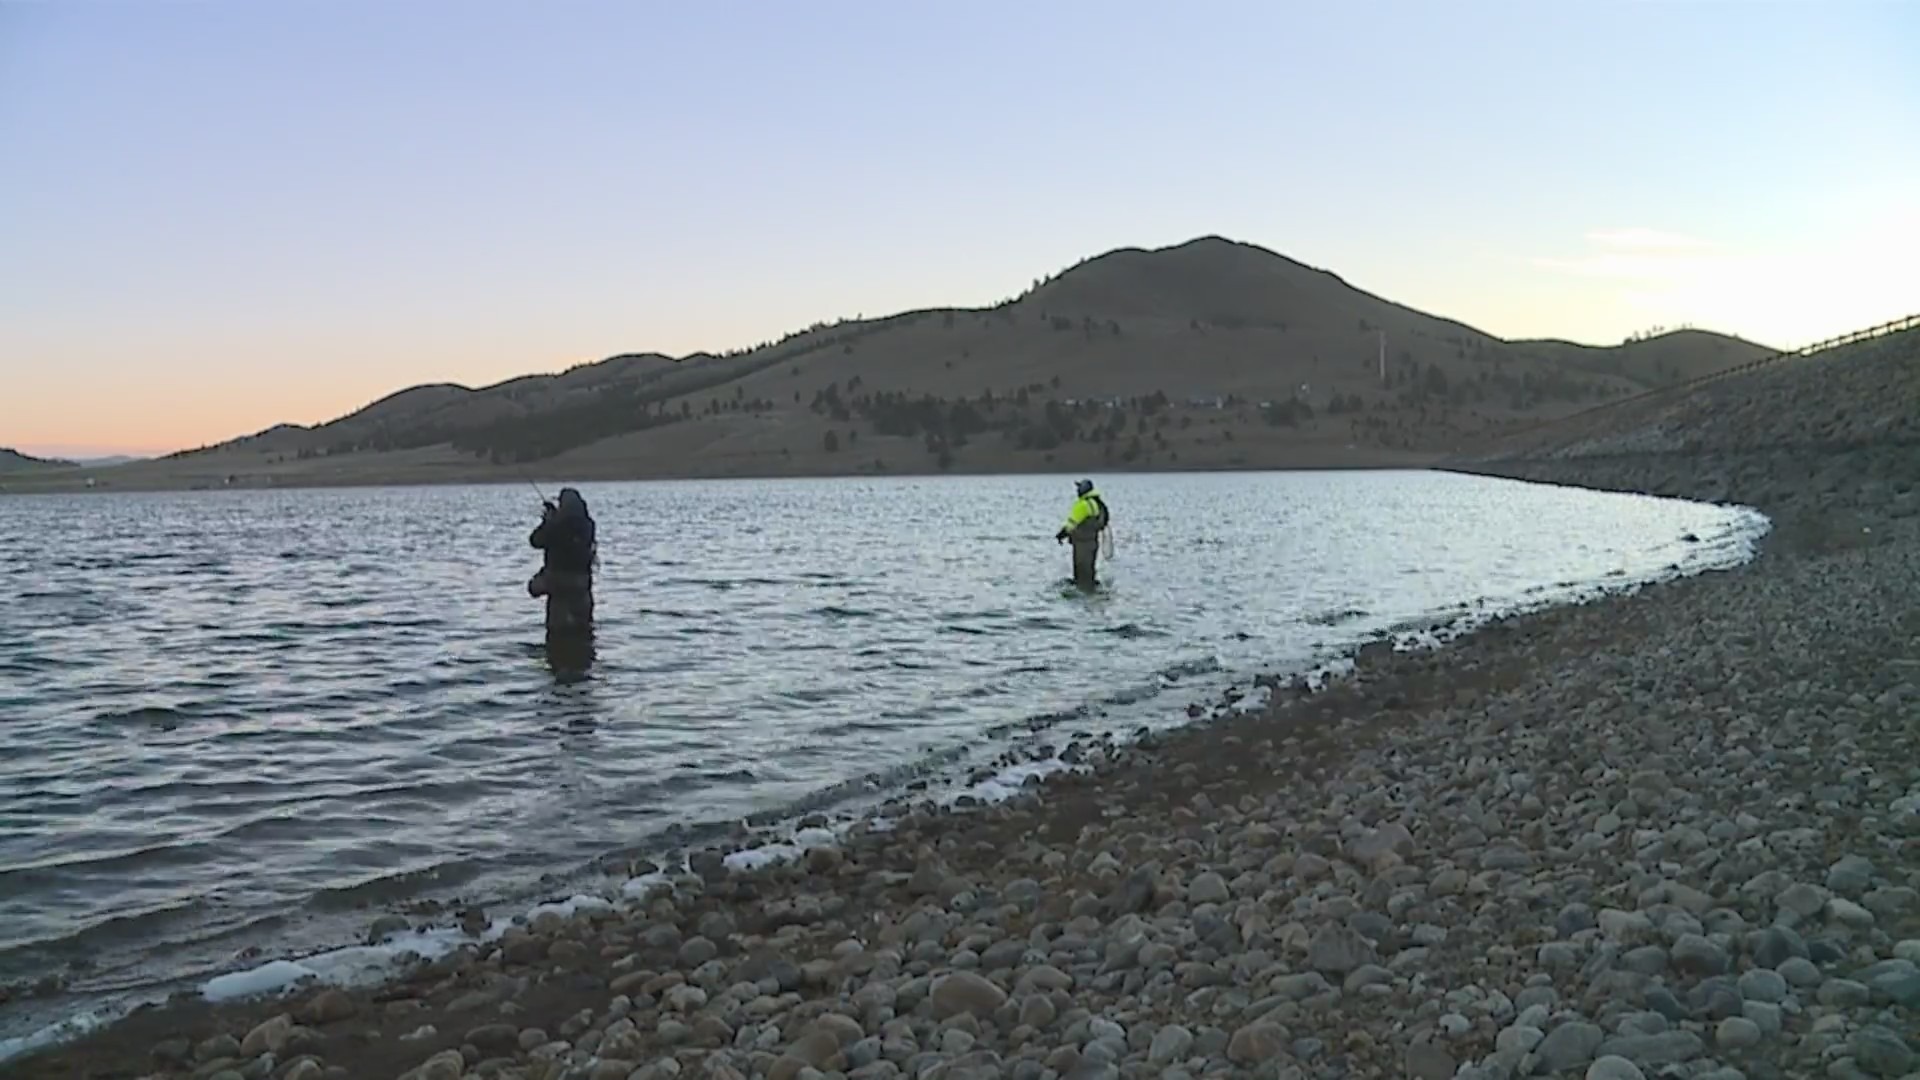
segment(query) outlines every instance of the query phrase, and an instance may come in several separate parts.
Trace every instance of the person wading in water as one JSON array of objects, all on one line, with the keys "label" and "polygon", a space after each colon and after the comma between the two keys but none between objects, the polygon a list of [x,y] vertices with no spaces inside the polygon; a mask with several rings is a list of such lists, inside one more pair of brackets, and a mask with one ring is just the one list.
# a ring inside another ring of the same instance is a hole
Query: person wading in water
[{"label": "person wading in water", "polygon": [[593,573],[597,558],[596,527],[581,493],[570,487],[560,490],[557,502],[544,503],[541,523],[530,533],[530,545],[543,551],[543,568],[527,583],[530,596],[546,598],[546,630],[550,636],[583,636],[591,634],[594,614]]},{"label": "person wading in water", "polygon": [[1072,542],[1073,580],[1080,588],[1090,590],[1096,586],[1096,564],[1102,532],[1109,526],[1109,513],[1103,499],[1095,490],[1090,480],[1082,479],[1076,483],[1076,499],[1063,526],[1056,535],[1056,542]]}]

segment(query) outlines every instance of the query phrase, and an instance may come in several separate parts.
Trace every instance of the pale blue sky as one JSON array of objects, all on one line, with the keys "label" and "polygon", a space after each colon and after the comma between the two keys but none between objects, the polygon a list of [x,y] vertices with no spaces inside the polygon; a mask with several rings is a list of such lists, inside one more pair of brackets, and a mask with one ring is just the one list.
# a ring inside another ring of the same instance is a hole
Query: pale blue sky
[{"label": "pale blue sky", "polygon": [[1610,343],[1637,329],[1682,321],[1788,346],[1920,309],[1920,2],[1898,2],[1028,3],[506,3],[495,0],[0,0],[0,442],[59,452],[171,449],[243,434],[283,420],[320,422],[401,385],[443,379],[475,384],[625,351],[719,349],[772,337],[821,318],[997,300],[1082,256],[1220,233],[1332,269],[1362,288],[1502,334]]}]

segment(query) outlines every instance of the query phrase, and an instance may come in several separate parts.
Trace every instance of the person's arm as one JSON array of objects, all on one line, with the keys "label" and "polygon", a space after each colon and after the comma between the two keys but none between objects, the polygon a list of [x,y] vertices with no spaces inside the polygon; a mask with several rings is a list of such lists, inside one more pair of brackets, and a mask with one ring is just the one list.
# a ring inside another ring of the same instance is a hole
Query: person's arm
[{"label": "person's arm", "polygon": [[1090,501],[1084,497],[1075,501],[1063,527],[1063,531],[1071,531],[1092,516],[1094,512]]},{"label": "person's arm", "polygon": [[1056,535],[1056,541],[1063,541],[1069,538],[1073,530],[1090,516],[1092,512],[1085,498],[1076,500],[1071,509],[1065,523]]},{"label": "person's arm", "polygon": [[551,541],[549,529],[555,518],[555,509],[552,503],[544,503],[541,521],[530,534],[529,542],[532,547],[543,549],[547,547]]}]

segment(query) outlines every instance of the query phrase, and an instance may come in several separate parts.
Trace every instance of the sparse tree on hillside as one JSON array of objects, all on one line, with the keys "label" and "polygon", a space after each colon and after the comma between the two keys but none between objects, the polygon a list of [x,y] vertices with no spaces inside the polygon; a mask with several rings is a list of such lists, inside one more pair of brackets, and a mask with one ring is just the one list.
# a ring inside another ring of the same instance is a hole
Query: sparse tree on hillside
[{"label": "sparse tree on hillside", "polygon": [[835,431],[829,429],[825,434],[823,438],[823,447],[826,453],[837,453],[840,448],[840,443],[837,435]]}]

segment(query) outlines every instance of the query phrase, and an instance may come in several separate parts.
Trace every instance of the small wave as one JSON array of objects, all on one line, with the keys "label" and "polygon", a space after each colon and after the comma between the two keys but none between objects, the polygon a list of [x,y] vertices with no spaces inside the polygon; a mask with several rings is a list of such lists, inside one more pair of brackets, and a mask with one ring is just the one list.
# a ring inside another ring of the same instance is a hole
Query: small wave
[{"label": "small wave", "polygon": [[747,769],[731,770],[709,770],[687,765],[683,770],[662,778],[649,785],[650,793],[662,795],[675,795],[707,790],[719,785],[731,783],[751,783],[760,778],[757,773]]},{"label": "small wave", "polygon": [[94,599],[91,590],[77,587],[73,588],[59,588],[27,589],[16,594],[15,599],[21,601],[43,601],[88,600]]},{"label": "small wave", "polygon": [[1213,674],[1223,671],[1223,667],[1218,657],[1209,657],[1177,663],[1163,668],[1156,674],[1164,681],[1176,682],[1184,678]]},{"label": "small wave", "polygon": [[815,733],[818,737],[829,738],[876,733],[894,732],[900,730],[903,721],[919,718],[925,714],[909,711],[896,714],[898,721],[894,722],[863,720],[851,720],[823,726],[817,729]]},{"label": "small wave", "polygon": [[1339,608],[1310,614],[1304,617],[1303,621],[1310,625],[1328,627],[1366,617],[1371,613],[1361,608]]},{"label": "small wave", "polygon": [[1023,733],[1036,734],[1050,729],[1064,723],[1087,719],[1090,709],[1084,707],[1038,714],[988,728],[986,733],[991,737],[1002,739]]},{"label": "small wave", "polygon": [[782,700],[803,705],[817,705],[843,698],[853,691],[851,687],[836,687],[786,690],[775,695]]},{"label": "small wave", "polygon": [[480,868],[468,860],[456,859],[421,868],[379,875],[356,883],[321,889],[308,898],[307,906],[315,910],[334,912],[389,904],[418,896],[429,891],[457,886],[477,877]]},{"label": "small wave", "polygon": [[378,602],[371,596],[349,596],[347,597],[323,597],[314,601],[315,605],[324,609],[335,610],[372,606]]},{"label": "small wave", "polygon": [[1130,622],[1114,626],[1103,628],[1098,632],[1128,640],[1168,638],[1174,636],[1168,631],[1143,626]]},{"label": "small wave", "polygon": [[811,610],[808,614],[812,616],[833,619],[861,619],[875,617],[877,613],[872,611],[835,605],[828,605]]},{"label": "small wave", "polygon": [[92,723],[104,725],[146,725],[167,730],[171,730],[183,724],[202,717],[205,713],[169,706],[137,706],[129,709],[108,711],[98,714],[91,719]]},{"label": "small wave", "polygon": [[28,939],[0,950],[0,971],[8,970],[10,959],[26,952],[46,952],[64,956],[82,955],[114,941],[147,936],[163,925],[206,910],[204,898],[194,897],[183,900],[159,903],[140,909],[111,916],[60,937]]}]

